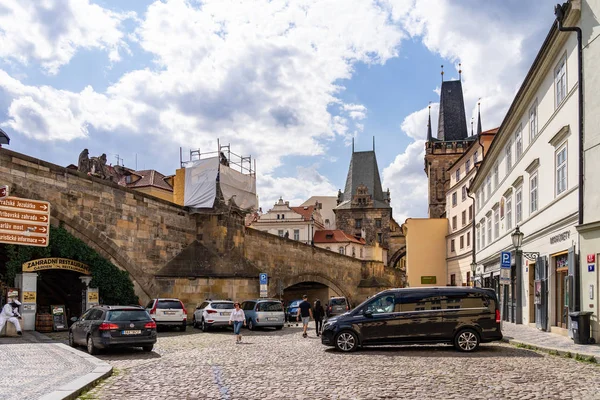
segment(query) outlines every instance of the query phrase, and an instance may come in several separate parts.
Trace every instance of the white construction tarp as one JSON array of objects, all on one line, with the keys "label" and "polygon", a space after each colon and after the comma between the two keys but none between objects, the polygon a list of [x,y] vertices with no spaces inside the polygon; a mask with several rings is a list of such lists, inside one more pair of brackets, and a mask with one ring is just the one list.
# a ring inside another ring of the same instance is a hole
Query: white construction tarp
[{"label": "white construction tarp", "polygon": [[194,161],[186,165],[185,177],[184,200],[184,206],[199,208],[211,208],[213,207],[217,192],[216,182],[219,169],[219,157],[213,157]]},{"label": "white construction tarp", "polygon": [[220,174],[219,178],[221,191],[226,202],[228,202],[235,195],[234,201],[237,206],[243,209],[258,209],[258,202],[256,194],[256,178],[252,175],[247,175],[226,166],[221,165]]}]

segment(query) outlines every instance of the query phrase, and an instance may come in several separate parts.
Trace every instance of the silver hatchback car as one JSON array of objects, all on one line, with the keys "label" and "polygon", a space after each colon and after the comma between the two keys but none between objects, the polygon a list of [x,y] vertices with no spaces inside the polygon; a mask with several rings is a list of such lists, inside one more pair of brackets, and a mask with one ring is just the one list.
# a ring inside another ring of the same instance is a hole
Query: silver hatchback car
[{"label": "silver hatchback car", "polygon": [[274,327],[278,330],[283,328],[285,320],[285,315],[282,303],[276,299],[257,299],[244,301],[241,306],[246,318],[247,326],[250,330],[254,330],[257,327]]}]

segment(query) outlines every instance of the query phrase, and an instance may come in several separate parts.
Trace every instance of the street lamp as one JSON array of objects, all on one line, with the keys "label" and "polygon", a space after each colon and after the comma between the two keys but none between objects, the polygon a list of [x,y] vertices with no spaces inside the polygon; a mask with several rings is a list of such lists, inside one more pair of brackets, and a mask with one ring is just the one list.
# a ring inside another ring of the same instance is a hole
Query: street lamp
[{"label": "street lamp", "polygon": [[475,282],[474,280],[476,272],[477,267],[477,263],[473,260],[473,261],[470,265],[471,269],[473,286],[475,286]]},{"label": "street lamp", "polygon": [[515,248],[516,282],[516,307],[515,314],[516,324],[522,324],[522,256],[522,252],[521,248],[524,235],[519,229],[518,224],[515,230],[511,236],[513,244]]}]

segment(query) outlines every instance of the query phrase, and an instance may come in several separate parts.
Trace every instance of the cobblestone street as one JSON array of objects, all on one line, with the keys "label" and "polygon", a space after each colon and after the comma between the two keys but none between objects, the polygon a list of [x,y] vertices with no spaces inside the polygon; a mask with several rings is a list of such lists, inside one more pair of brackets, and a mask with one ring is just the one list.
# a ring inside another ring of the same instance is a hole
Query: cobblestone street
[{"label": "cobblestone street", "polygon": [[105,353],[99,356],[116,368],[116,373],[84,396],[88,399],[303,399],[527,399],[600,399],[600,366],[517,348],[506,344],[485,344],[474,354],[461,354],[449,346],[418,346],[391,348],[367,348],[351,354],[343,354],[321,345],[313,330],[308,339],[302,339],[299,327],[286,328],[282,331],[244,331],[244,343],[236,346],[231,331],[202,332],[190,328],[186,333],[161,332],[154,352],[148,354],[138,350],[118,350]]}]

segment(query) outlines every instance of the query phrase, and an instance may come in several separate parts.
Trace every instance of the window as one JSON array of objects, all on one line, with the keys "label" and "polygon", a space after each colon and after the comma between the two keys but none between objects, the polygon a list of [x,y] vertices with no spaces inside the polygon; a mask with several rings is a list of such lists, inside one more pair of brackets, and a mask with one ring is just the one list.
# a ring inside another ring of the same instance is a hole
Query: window
[{"label": "window", "polygon": [[484,189],[482,188],[479,194],[479,201],[477,205],[478,205],[478,211],[481,210],[482,206],[483,205],[485,200],[484,195]]},{"label": "window", "polygon": [[263,302],[259,302],[257,306],[258,310],[256,311],[267,312],[284,312],[283,307],[281,302],[277,301],[267,301]]},{"label": "window", "polygon": [[508,231],[512,229],[512,196],[506,198],[506,205],[505,203],[506,211],[506,230]]},{"label": "window", "polygon": [[465,167],[466,172],[469,172],[470,170],[470,166],[471,162],[470,160],[466,160]]},{"label": "window", "polygon": [[280,216],[278,213],[277,215],[277,220],[281,219],[280,218]]},{"label": "window", "polygon": [[492,219],[490,215],[487,220],[487,241],[490,245],[492,242]]},{"label": "window", "polygon": [[466,185],[463,185],[462,188],[462,201],[465,201],[466,200],[467,194]]},{"label": "window", "polygon": [[457,229],[457,218],[458,217],[454,216],[452,218],[452,229],[455,230]]},{"label": "window", "polygon": [[515,160],[519,160],[522,154],[523,150],[522,126],[520,125],[517,129],[515,136]]},{"label": "window", "polygon": [[566,96],[567,85],[566,76],[566,57],[561,60],[556,68],[555,73],[555,82],[556,102],[555,106],[558,107],[562,102]]},{"label": "window", "polygon": [[362,226],[362,219],[356,219],[355,222],[355,228],[361,228]]},{"label": "window", "polygon": [[[495,190],[498,186],[499,182],[499,165],[497,161],[496,162],[494,165],[493,171],[494,183],[494,188]],[[491,193],[490,194],[491,196]]]},{"label": "window", "polygon": [[338,253],[344,255],[344,247],[340,246],[338,250],[340,252]]},{"label": "window", "polygon": [[297,229],[295,229],[293,235],[294,233],[294,240],[299,241],[300,239],[300,231]]},{"label": "window", "polygon": [[515,220],[516,224],[519,224],[522,220],[522,191],[520,187],[516,192],[515,195]]},{"label": "window", "polygon": [[469,206],[468,211],[468,215],[469,221],[470,223],[473,219],[473,206],[471,206],[473,205]]},{"label": "window", "polygon": [[481,229],[478,225],[476,232],[476,242],[477,240],[476,246],[477,250],[481,250],[481,242],[480,235]]},{"label": "window", "polygon": [[360,257],[362,260],[363,256],[363,250],[362,246],[359,250]]},{"label": "window", "polygon": [[459,168],[456,172],[456,182],[460,181],[460,170]]},{"label": "window", "polygon": [[377,218],[379,219],[375,219],[375,227],[377,228],[381,228],[381,219]]},{"label": "window", "polygon": [[326,249],[327,250],[331,251],[331,247],[327,246]]},{"label": "window", "polygon": [[479,152],[475,151],[473,156],[474,164],[478,162],[478,153]]},{"label": "window", "polygon": [[453,238],[450,243],[450,250],[451,252],[455,252],[455,241]]},{"label": "window", "polygon": [[537,123],[538,122],[537,115],[537,104],[534,103],[529,112],[529,117],[530,139],[530,143],[533,143],[538,132],[538,128]]},{"label": "window", "polygon": [[470,272],[467,272],[466,276],[466,280],[467,284],[468,285],[470,281]]},{"label": "window", "polygon": [[469,247],[470,245],[470,232],[467,232],[466,237],[466,246]]},{"label": "window", "polygon": [[505,148],[506,169],[506,175],[509,175],[510,171],[512,167],[512,142],[513,141],[509,140]]},{"label": "window", "polygon": [[485,228],[485,221],[484,219],[481,223],[481,241],[482,247],[483,249],[486,245]]},{"label": "window", "polygon": [[377,233],[377,239],[378,243],[380,243],[381,245],[382,241],[382,233]]},{"label": "window", "polygon": [[464,236],[460,236],[460,249],[463,249],[464,247]]},{"label": "window", "polygon": [[530,181],[530,215],[538,210],[538,177],[537,172],[531,176]]},{"label": "window", "polygon": [[499,235],[499,207],[494,210],[494,239],[498,239]]},{"label": "window", "polygon": [[556,156],[556,194],[557,196],[563,192],[567,189],[567,145],[565,144],[557,151]]},{"label": "window", "polygon": [[285,217],[285,214],[282,214],[281,217],[282,221]]},{"label": "window", "polygon": [[451,274],[450,285],[452,286],[456,286],[456,278],[455,274]]},{"label": "window", "polygon": [[491,176],[488,175],[486,179],[487,196],[488,200],[491,196],[492,189],[491,180]]},{"label": "window", "polygon": [[400,312],[400,303],[395,303],[395,296],[392,294],[377,298],[367,304],[365,310],[372,314],[380,314],[396,312]]},{"label": "window", "polygon": [[465,226],[466,224],[466,210],[462,212],[462,226]]},{"label": "window", "polygon": [[455,191],[452,195],[452,205],[454,208],[457,204],[457,194]]},{"label": "window", "polygon": [[278,236],[283,237],[284,235],[284,231],[282,230],[278,230]]}]

